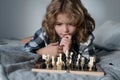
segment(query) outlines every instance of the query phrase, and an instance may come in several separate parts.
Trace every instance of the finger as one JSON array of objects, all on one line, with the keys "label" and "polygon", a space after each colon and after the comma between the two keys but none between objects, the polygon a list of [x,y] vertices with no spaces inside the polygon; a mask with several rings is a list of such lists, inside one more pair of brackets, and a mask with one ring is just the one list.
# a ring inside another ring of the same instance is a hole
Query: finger
[{"label": "finger", "polygon": [[58,45],[63,46],[64,46],[64,43],[62,42],[64,42],[66,38],[64,38],[66,37],[62,38],[60,44]]},{"label": "finger", "polygon": [[58,50],[63,50],[63,46],[58,46]]},{"label": "finger", "polygon": [[55,46],[56,46],[60,43],[56,42],[54,43],[50,43],[50,45]]},{"label": "finger", "polygon": [[71,39],[65,38],[63,38],[61,42],[61,44],[68,43],[72,42],[71,41]]},{"label": "finger", "polygon": [[58,53],[62,53],[64,51],[62,50],[58,50]]},{"label": "finger", "polygon": [[64,39],[65,38],[70,39],[73,37],[70,35],[65,35]]},{"label": "finger", "polygon": [[59,45],[63,47],[64,47],[64,45],[63,40]]},{"label": "finger", "polygon": [[57,46],[56,49],[56,53],[60,53],[58,52],[63,50],[63,47],[61,46]]}]

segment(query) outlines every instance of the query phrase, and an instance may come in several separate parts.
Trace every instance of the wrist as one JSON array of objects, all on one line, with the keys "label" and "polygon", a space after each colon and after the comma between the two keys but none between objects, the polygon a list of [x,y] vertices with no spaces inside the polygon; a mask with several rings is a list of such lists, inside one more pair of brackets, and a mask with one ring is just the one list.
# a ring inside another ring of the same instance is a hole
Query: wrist
[{"label": "wrist", "polygon": [[39,55],[41,55],[45,53],[44,50],[44,48],[40,48],[42,49],[39,49],[35,52]]}]

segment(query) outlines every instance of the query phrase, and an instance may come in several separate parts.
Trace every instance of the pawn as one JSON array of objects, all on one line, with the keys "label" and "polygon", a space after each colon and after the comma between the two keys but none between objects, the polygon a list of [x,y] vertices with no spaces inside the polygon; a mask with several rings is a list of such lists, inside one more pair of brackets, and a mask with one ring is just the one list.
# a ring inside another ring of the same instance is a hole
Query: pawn
[{"label": "pawn", "polygon": [[97,71],[96,64],[96,62],[94,62],[92,67],[92,71]]},{"label": "pawn", "polygon": [[62,60],[62,54],[59,54],[59,57],[57,57],[57,63],[56,61],[57,68],[58,70],[62,70],[63,61]]},{"label": "pawn", "polygon": [[88,65],[89,60],[86,58],[85,59],[85,63],[83,67],[84,71],[88,71],[89,68]]},{"label": "pawn", "polygon": [[70,52],[69,61],[69,68],[72,69],[72,58],[73,52]]},{"label": "pawn", "polygon": [[46,69],[47,65],[46,67],[45,60],[43,58],[42,61],[40,64],[40,69]]},{"label": "pawn", "polygon": [[82,70],[82,68],[80,64],[81,64],[81,59],[79,59],[78,64],[78,70]]},{"label": "pawn", "polygon": [[67,60],[66,62],[66,56],[63,54],[59,54],[61,66],[62,66],[62,70],[66,70],[67,68],[67,63],[66,65]]},{"label": "pawn", "polygon": [[96,58],[94,56],[94,63],[93,61],[92,71],[97,71],[96,62]]},{"label": "pawn", "polygon": [[85,62],[85,58],[83,57],[81,57],[81,67],[82,69],[81,69],[83,72],[83,69]]},{"label": "pawn", "polygon": [[51,60],[52,68],[53,69],[57,69],[55,58],[56,57],[52,56],[52,62]]},{"label": "pawn", "polygon": [[62,65],[62,70],[67,70],[68,68],[66,64],[64,62]]},{"label": "pawn", "polygon": [[61,58],[63,62],[62,67],[63,70],[66,70],[67,68],[67,63],[66,65],[67,59],[66,61],[66,56],[63,52],[62,54],[62,57]]},{"label": "pawn", "polygon": [[49,69],[52,69],[53,67],[52,63],[52,59],[51,58],[48,66]]},{"label": "pawn", "polygon": [[45,57],[45,63],[47,67],[48,70],[50,62],[50,57],[51,56],[47,55]]},{"label": "pawn", "polygon": [[56,61],[57,70],[62,70],[62,66],[60,61],[60,57],[57,57],[57,63]]},{"label": "pawn", "polygon": [[95,70],[95,68],[94,64],[95,60],[95,57],[94,56],[90,56],[90,60],[88,64],[89,67],[89,71],[93,71],[92,70],[93,65]]},{"label": "pawn", "polygon": [[78,70],[81,70],[81,64],[80,66],[81,62],[81,58],[80,60],[81,55],[79,53],[78,55],[76,65]]}]

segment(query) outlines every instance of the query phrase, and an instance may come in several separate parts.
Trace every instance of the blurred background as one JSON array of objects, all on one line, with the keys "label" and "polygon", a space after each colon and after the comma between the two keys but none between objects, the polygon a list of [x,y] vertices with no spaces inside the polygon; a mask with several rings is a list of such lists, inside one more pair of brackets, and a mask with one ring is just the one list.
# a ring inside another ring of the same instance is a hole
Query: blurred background
[{"label": "blurred background", "polygon": [[[5,38],[16,38],[21,39],[25,37],[32,36],[35,32],[35,31],[41,27],[41,22],[44,16],[46,9],[47,6],[51,0],[0,0],[0,39]],[[96,23],[96,27],[98,27],[104,23],[105,22],[109,20],[116,21],[116,22],[120,22],[120,7],[119,9],[120,0],[82,0],[83,3],[88,10],[92,17],[95,19]]]}]

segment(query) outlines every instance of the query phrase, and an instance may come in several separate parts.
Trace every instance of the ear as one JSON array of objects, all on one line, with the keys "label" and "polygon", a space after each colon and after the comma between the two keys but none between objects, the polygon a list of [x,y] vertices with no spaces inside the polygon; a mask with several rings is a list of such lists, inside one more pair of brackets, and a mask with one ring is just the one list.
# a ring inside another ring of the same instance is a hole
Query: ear
[{"label": "ear", "polygon": [[21,38],[21,43],[24,43],[25,44],[31,40],[33,36],[29,36],[31,37],[26,37],[22,39]]}]

